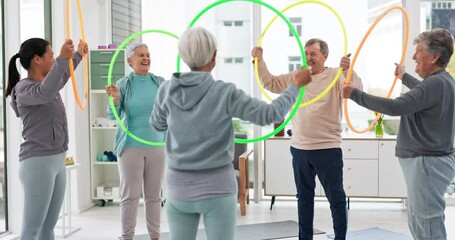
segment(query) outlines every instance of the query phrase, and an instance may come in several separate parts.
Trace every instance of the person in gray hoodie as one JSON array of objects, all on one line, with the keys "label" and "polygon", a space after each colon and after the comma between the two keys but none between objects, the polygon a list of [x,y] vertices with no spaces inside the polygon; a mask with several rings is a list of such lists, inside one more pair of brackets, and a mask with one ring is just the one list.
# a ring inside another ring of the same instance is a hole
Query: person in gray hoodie
[{"label": "person in gray hoodie", "polygon": [[448,187],[455,177],[455,150],[453,146],[455,133],[455,82],[452,76],[445,70],[454,51],[454,38],[446,29],[435,29],[419,34],[415,39],[416,49],[412,59],[417,63],[415,71],[424,81],[420,81],[404,71],[404,66],[397,64],[395,74],[410,91],[395,99],[390,99],[373,96],[348,86],[343,86],[342,95],[371,110],[394,116],[401,116],[395,155],[398,157],[407,187],[407,208],[409,229],[414,239],[421,240],[443,240],[447,239],[444,221],[445,199],[444,195]]},{"label": "person in gray hoodie", "polygon": [[[22,240],[54,240],[54,230],[64,198],[66,182],[65,158],[68,147],[68,136],[67,119],[64,105],[59,92],[66,84],[70,75],[69,68],[69,60],[73,57],[73,63],[76,67],[88,50],[87,44],[80,41],[77,52],[74,54],[74,45],[71,39],[66,40],[61,48],[60,55],[55,59],[49,42],[39,38],[31,38],[22,43],[19,52],[12,57],[9,63],[8,84],[5,95],[7,97],[11,95],[11,105],[17,116],[21,118],[23,126],[22,133],[23,141],[20,146],[19,161],[19,176],[23,186],[24,194],[24,205],[21,235]],[[21,80],[15,63],[19,57],[22,66],[27,70],[28,76]]]},{"label": "person in gray hoodie", "polygon": [[216,41],[214,36],[202,27],[186,29],[179,41],[179,53],[182,59],[190,68],[191,72],[173,74],[171,80],[163,83],[159,89],[151,117],[151,125],[158,131],[167,131],[166,146],[166,161],[167,165],[166,184],[167,199],[166,208],[170,231],[171,240],[195,239],[200,217],[203,216],[208,240],[234,240],[236,213],[237,191],[236,179],[232,163],[234,151],[234,132],[232,122],[234,117],[249,121],[256,124],[263,125],[281,121],[294,103],[301,87],[311,82],[311,75],[308,69],[299,71],[293,80],[293,84],[276,99],[269,104],[249,96],[232,84],[214,80],[211,73],[216,64]]}]

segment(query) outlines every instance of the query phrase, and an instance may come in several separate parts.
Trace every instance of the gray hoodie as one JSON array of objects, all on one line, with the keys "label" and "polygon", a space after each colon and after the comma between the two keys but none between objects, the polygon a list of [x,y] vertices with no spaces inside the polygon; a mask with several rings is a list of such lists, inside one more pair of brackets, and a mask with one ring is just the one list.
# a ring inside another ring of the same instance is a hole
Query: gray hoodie
[{"label": "gray hoodie", "polygon": [[[37,156],[48,156],[58,154],[64,152],[68,149],[68,135],[67,120],[65,108],[59,92],[66,84],[70,75],[68,65],[68,61],[60,57],[57,57],[51,69],[42,82],[27,78],[20,80],[13,89],[11,95],[11,105],[17,116],[21,118],[23,126],[22,135],[24,141],[21,143],[19,157],[20,161]],[[76,52],[73,57],[73,63],[76,68],[82,58],[80,54]]]},{"label": "gray hoodie", "polygon": [[169,168],[182,171],[209,171],[230,165],[233,159],[234,149],[234,132],[232,122],[232,118],[236,117],[260,125],[264,125],[279,122],[284,118],[299,94],[299,88],[292,85],[270,104],[264,102],[249,96],[242,91],[236,88],[234,84],[214,80],[211,74],[206,72],[190,72],[188,73],[174,73],[170,81],[163,83],[159,89],[151,119],[152,126],[159,131],[168,131],[166,142],[167,163]]}]

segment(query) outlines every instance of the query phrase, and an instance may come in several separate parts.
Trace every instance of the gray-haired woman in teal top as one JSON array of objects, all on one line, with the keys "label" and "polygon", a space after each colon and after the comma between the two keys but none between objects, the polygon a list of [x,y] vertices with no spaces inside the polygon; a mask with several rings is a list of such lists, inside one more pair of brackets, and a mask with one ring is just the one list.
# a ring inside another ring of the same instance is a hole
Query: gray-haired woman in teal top
[{"label": "gray-haired woman in teal top", "polygon": [[[120,239],[127,240],[134,239],[138,203],[143,189],[144,196],[147,228],[151,240],[159,240],[160,228],[160,212],[161,204],[160,193],[164,171],[164,148],[148,145],[135,140],[130,137],[119,127],[116,132],[115,145],[115,152],[119,158],[118,163],[120,176],[121,214],[122,233]],[[123,123],[131,133],[140,138],[152,142],[164,142],[164,133],[155,132],[149,124],[149,120],[158,88],[164,82],[163,78],[150,73],[150,55],[147,45],[140,43],[133,43],[126,49],[128,62],[134,72],[117,81],[116,85],[106,86],[106,93],[113,96],[115,107]],[[110,104],[107,108],[107,116],[115,120]]]}]

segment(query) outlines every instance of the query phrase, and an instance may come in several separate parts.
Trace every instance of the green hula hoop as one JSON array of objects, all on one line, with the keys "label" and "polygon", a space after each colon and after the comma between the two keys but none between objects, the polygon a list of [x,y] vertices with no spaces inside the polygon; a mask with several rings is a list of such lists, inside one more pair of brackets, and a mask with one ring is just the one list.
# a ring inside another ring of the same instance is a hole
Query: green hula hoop
[{"label": "green hula hoop", "polygon": [[[112,74],[116,59],[122,49],[124,49],[125,45],[138,36],[142,35],[146,33],[158,33],[167,35],[172,37],[178,40],[179,38],[178,36],[169,32],[163,30],[155,29],[146,30],[135,33],[122,42],[118,48],[115,52],[111,60],[108,71],[108,85],[112,85]],[[128,136],[129,136],[135,140],[148,145],[157,146],[164,146],[166,142],[153,142],[142,139],[136,136],[127,129],[121,120],[116,110],[112,96],[109,96],[109,102],[115,118],[122,130],[126,132]]]},{"label": "green hula hoop", "polygon": [[[240,1],[245,2],[249,2],[261,5],[266,7],[274,12],[281,18],[284,20],[293,34],[299,46],[302,59],[302,69],[306,68],[307,65],[306,60],[306,56],[304,53],[304,49],[299,37],[295,29],[288,19],[284,16],[281,12],[270,5],[262,1],[258,0],[221,0],[211,4],[198,13],[196,17],[193,19],[188,27],[191,28],[196,22],[199,18],[209,10],[218,5],[230,2],[238,2]],[[269,138],[273,136],[283,129],[295,115],[298,109],[299,108],[293,108],[288,118],[284,120],[284,122],[272,132],[263,136],[257,138],[247,139],[239,139],[235,138],[234,140],[236,143],[240,143],[244,144],[262,141]],[[302,87],[300,91],[299,95],[297,99],[296,105],[300,104],[303,98],[305,90],[305,87]],[[178,55],[177,62],[177,71],[180,72],[180,55]]]},{"label": "green hula hoop", "polygon": [[[310,3],[318,4],[325,7],[331,11],[335,15],[339,22],[342,28],[344,40],[344,52],[343,56],[347,54],[347,36],[345,27],[343,22],[341,18],[337,12],[331,7],[327,4],[316,0],[303,0],[305,1],[300,1],[292,4],[283,9],[280,13],[283,13],[292,8],[299,5]],[[310,100],[301,104],[299,107],[304,107],[312,104],[324,97],[333,87],[335,85],[343,71],[341,66],[337,72],[337,73],[332,81],[326,89],[317,96]],[[267,93],[261,83],[259,75],[258,64],[258,58],[255,56],[254,63],[255,76],[260,89],[264,96],[270,101],[272,101],[272,99]],[[262,43],[263,38],[265,34],[272,24],[277,18],[279,16],[275,16],[268,24],[259,38],[257,46],[260,47]],[[299,105],[297,104],[294,107]]]}]

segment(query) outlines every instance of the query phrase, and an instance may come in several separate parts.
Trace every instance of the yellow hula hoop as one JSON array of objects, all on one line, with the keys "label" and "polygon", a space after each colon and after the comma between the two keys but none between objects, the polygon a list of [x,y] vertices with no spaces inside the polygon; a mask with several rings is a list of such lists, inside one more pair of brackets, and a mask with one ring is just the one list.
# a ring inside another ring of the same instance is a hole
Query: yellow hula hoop
[{"label": "yellow hula hoop", "polygon": [[[347,54],[347,36],[345,27],[343,22],[341,18],[337,12],[331,7],[327,4],[317,0],[304,0],[292,4],[281,10],[281,14],[292,8],[299,5],[310,3],[318,4],[325,7],[331,11],[337,18],[342,28],[344,40],[344,52],[343,56]],[[304,107],[312,104],[324,97],[333,87],[337,82],[339,78],[343,71],[344,70],[340,67],[337,73],[332,81],[326,89],[314,98],[306,102],[302,103],[299,107]],[[254,59],[254,68],[256,80],[259,87],[265,97],[270,101],[272,101],[272,99],[267,93],[261,83],[259,75],[258,66],[258,59],[256,56]],[[257,46],[260,47],[262,43],[263,38],[265,34],[272,24],[279,16],[275,16],[267,25],[261,35],[258,42]]]},{"label": "yellow hula hoop", "polygon": [[[375,21],[371,26],[361,41],[357,49],[346,77],[345,84],[349,86],[352,75],[354,66],[359,53],[369,35],[374,28],[377,24],[385,15],[394,10],[400,10],[404,16],[405,24],[405,37],[403,43],[403,47],[401,59],[399,64],[403,64],[407,48],[409,33],[409,20],[408,15],[406,11],[403,7],[399,6],[393,6],[384,11]],[[378,120],[382,115],[382,113],[378,113],[375,119],[366,129],[362,130],[358,130],[353,127],[350,121],[348,111],[347,103],[347,99],[344,99],[343,104],[345,118],[347,122],[348,126],[353,132],[358,133],[364,133],[372,129]],[[392,92],[397,81],[397,76],[395,78],[392,85],[387,95],[387,98],[390,98]]]},{"label": "yellow hula hoop", "polygon": [[[81,104],[77,88],[77,83],[76,85],[74,70],[73,61],[72,57],[69,61],[69,65],[70,73],[72,81],[73,91],[77,105],[82,110],[86,108],[88,100],[88,61],[85,53],[83,57],[84,63],[84,102],[85,103]],[[77,8],[78,10],[79,22],[81,30],[81,39],[83,43],[85,43],[84,24],[83,26],[82,15],[79,0],[76,0]],[[69,9],[69,0],[66,0],[66,38],[69,39],[71,38],[70,33]]]}]

